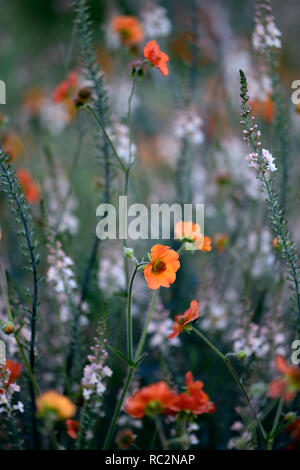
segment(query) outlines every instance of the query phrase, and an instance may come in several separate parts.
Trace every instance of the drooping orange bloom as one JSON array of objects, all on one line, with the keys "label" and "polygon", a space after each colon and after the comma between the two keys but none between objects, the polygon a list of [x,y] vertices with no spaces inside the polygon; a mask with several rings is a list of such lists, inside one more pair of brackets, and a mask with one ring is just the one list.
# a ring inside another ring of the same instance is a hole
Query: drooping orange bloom
[{"label": "drooping orange bloom", "polygon": [[295,366],[290,366],[282,355],[275,355],[275,364],[277,369],[282,375],[282,377],[274,380],[269,384],[268,392],[269,398],[282,398],[287,403],[293,400],[300,389],[300,368]]},{"label": "drooping orange bloom", "polygon": [[218,233],[214,235],[214,243],[219,253],[223,253],[225,250],[229,242],[229,238],[227,234],[223,233]]},{"label": "drooping orange bloom", "polygon": [[38,185],[33,178],[29,172],[25,169],[22,168],[17,171],[17,175],[26,197],[27,201],[31,204],[35,204],[39,202],[40,196],[40,190]]},{"label": "drooping orange bloom", "polygon": [[75,87],[77,86],[78,80],[78,76],[77,72],[70,72],[66,80],[63,80],[56,88],[53,93],[52,98],[53,102],[55,103],[59,103],[69,98],[70,98],[70,96],[74,94]]},{"label": "drooping orange bloom", "polygon": [[58,419],[65,420],[74,416],[76,412],[76,407],[68,397],[62,395],[54,390],[49,390],[37,397],[36,401],[37,409],[40,415],[43,416],[48,412],[52,412],[56,414]]},{"label": "drooping orange bloom", "polygon": [[80,428],[80,425],[78,421],[77,420],[67,419],[66,423],[67,429],[67,434],[73,439],[77,439],[77,435]]},{"label": "drooping orange bloom", "polygon": [[204,385],[202,381],[194,381],[192,372],[190,370],[186,375],[186,383],[187,389],[185,393],[181,393],[177,395],[173,402],[170,406],[170,410],[174,412],[178,412],[183,411],[191,413],[195,415],[206,413],[211,413],[216,411],[215,405],[210,400],[208,396],[203,389]]},{"label": "drooping orange bloom", "polygon": [[133,396],[128,399],[125,405],[125,411],[130,415],[138,419],[142,418],[146,415],[153,416],[153,414],[167,412],[170,406],[174,400],[176,396],[175,392],[170,389],[166,382],[161,381],[142,388],[140,391],[136,392]]},{"label": "drooping orange bloom", "polygon": [[[9,386],[17,380],[20,375],[22,367],[22,365],[14,361],[7,359],[4,368],[5,369],[9,372],[9,376],[7,382],[5,382],[5,387],[7,390]],[[4,394],[4,391],[0,389],[0,394]]]},{"label": "drooping orange bloom", "polygon": [[197,249],[204,251],[211,251],[212,247],[211,246],[211,239],[207,236],[203,236],[199,224],[196,224],[191,221],[186,222],[182,221],[178,221],[175,226],[175,238],[184,242],[187,242],[193,245]]},{"label": "drooping orange bloom", "polygon": [[144,33],[141,24],[137,18],[133,16],[127,15],[120,15],[122,16],[117,16],[113,18],[111,23],[111,27],[113,31],[119,34],[122,43],[127,46],[131,46],[138,43],[144,39]]},{"label": "drooping orange bloom", "polygon": [[158,289],[160,286],[165,287],[170,287],[170,284],[174,283],[176,278],[176,273],[180,266],[179,257],[178,253],[177,253],[168,246],[157,244],[151,248],[151,260],[149,264],[145,267],[144,271],[144,275],[149,288],[152,289]]},{"label": "drooping orange bloom", "polygon": [[173,327],[173,332],[169,335],[168,340],[172,339],[178,336],[184,329],[188,324],[195,320],[199,318],[199,307],[200,303],[195,300],[194,300],[192,301],[191,301],[189,309],[183,314],[175,316],[175,319]]},{"label": "drooping orange bloom", "polygon": [[144,48],[144,55],[147,60],[155,67],[160,71],[163,76],[167,76],[169,73],[169,71],[167,63],[169,60],[169,56],[165,53],[161,51],[159,46],[155,40],[152,40],[147,43]]}]

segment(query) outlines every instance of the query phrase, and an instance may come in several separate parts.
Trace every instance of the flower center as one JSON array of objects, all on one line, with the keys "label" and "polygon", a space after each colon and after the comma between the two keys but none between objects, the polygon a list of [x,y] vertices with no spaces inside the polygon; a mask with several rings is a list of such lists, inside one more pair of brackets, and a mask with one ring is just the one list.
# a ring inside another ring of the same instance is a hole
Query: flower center
[{"label": "flower center", "polygon": [[155,274],[159,274],[165,271],[166,269],[166,264],[162,261],[159,258],[152,263],[152,270]]}]

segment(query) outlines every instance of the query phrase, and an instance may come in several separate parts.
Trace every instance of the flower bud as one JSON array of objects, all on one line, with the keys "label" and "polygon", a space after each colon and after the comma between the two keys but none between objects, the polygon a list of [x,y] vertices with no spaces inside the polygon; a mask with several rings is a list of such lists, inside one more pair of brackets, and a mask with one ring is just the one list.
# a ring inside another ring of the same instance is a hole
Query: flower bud
[{"label": "flower bud", "polygon": [[12,322],[8,321],[9,322],[4,322],[2,326],[2,330],[5,334],[9,335],[13,333],[14,331],[14,324]]},{"label": "flower bud", "polygon": [[238,352],[237,356],[238,360],[243,360],[247,355],[248,354],[244,351],[242,350]]},{"label": "flower bud", "polygon": [[130,259],[132,259],[134,255],[134,251],[133,249],[128,247],[124,247],[123,250],[123,252],[124,256]]}]

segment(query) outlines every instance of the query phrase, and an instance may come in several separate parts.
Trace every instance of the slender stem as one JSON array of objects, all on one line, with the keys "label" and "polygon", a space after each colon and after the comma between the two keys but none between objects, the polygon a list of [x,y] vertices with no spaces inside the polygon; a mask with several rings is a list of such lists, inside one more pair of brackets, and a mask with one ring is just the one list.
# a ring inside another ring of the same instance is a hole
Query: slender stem
[{"label": "slender stem", "polygon": [[157,413],[154,418],[158,433],[163,447],[163,450],[169,450],[169,444],[165,436],[162,424],[160,418],[160,417]]},{"label": "slender stem", "polygon": [[[137,367],[136,361],[141,357],[147,333],[148,328],[152,315],[152,314],[158,294],[159,289],[154,292],[151,304],[146,321],[139,343],[133,362],[129,367],[127,377],[125,384],[123,388],[122,394],[118,404],[116,408],[104,443],[103,450],[107,450],[108,449],[113,435],[117,420],[121,410],[125,396],[131,381],[134,372]],[[142,266],[147,263],[142,262],[142,263],[137,264],[133,273],[131,280],[133,285],[134,278],[137,271]],[[128,313],[128,324],[132,330],[131,312],[127,312],[130,313],[130,319]],[[128,307],[130,303],[131,293],[128,296]],[[132,335],[132,331],[128,331],[128,335],[130,339]]]},{"label": "slender stem", "polygon": [[[275,417],[272,428],[271,433],[271,437],[274,434],[277,428],[281,414],[283,408],[283,404],[284,404],[283,398],[282,397],[279,401]],[[272,440],[273,442],[273,439]]]},{"label": "slender stem", "polygon": [[93,108],[88,105],[83,106],[83,109],[87,109],[92,115],[94,117],[101,128],[105,137],[111,148],[115,157],[116,157],[121,168],[124,172],[126,171],[126,167],[123,162],[119,156],[113,143],[108,134],[102,121],[97,115],[93,109]]},{"label": "slender stem", "polygon": [[135,362],[138,360],[142,353],[147,334],[148,329],[151,319],[153,311],[155,306],[159,291],[159,289],[157,289],[153,294],[152,300],[149,311],[147,317],[144,327],[138,346],[135,356],[134,361]]},{"label": "slender stem", "polygon": [[133,80],[133,82],[131,92],[129,96],[128,103],[128,113],[127,118],[129,133],[129,166],[132,162],[132,139],[131,120],[131,115],[132,101],[136,85],[137,81],[137,73],[135,73]]},{"label": "slender stem", "polygon": [[133,356],[133,350],[132,329],[132,316],[131,312],[132,300],[132,293],[134,280],[136,276],[138,270],[138,266],[136,265],[134,269],[130,280],[128,292],[128,297],[127,318],[127,337],[128,355],[128,359],[131,363],[132,362]]},{"label": "slender stem", "polygon": [[130,367],[128,371],[127,377],[123,389],[121,397],[118,404],[116,408],[110,425],[108,431],[103,447],[103,450],[108,450],[110,445],[111,440],[113,435],[117,420],[119,415],[129,386],[131,381],[132,376],[134,372],[134,367]]},{"label": "slender stem", "polygon": [[226,365],[231,373],[235,381],[241,390],[247,402],[259,429],[263,439],[265,443],[266,441],[267,435],[253,407],[247,392],[238,375],[231,363],[229,357],[227,357],[207,339],[199,330],[192,326],[192,331],[196,333],[222,360]]}]

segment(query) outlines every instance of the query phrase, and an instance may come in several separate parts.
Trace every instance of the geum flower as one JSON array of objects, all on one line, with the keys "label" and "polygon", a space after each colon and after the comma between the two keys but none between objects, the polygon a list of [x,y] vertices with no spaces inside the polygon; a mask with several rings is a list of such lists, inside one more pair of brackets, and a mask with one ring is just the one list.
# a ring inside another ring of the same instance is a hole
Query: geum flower
[{"label": "geum flower", "polygon": [[[4,368],[8,373],[8,378],[5,382],[5,389],[8,389],[10,385],[16,381],[20,375],[22,367],[22,365],[18,363],[8,359],[7,358]],[[3,391],[0,387],[0,394],[4,394],[4,389]]]},{"label": "geum flower", "polygon": [[150,263],[145,267],[144,271],[144,275],[149,288],[152,289],[157,289],[162,286],[163,287],[170,287],[170,284],[174,283],[176,278],[176,273],[180,266],[179,257],[178,253],[167,246],[156,244],[151,249]]},{"label": "geum flower", "polygon": [[29,171],[25,170],[27,169],[20,168],[17,172],[17,176],[19,180],[25,195],[26,199],[29,204],[35,204],[39,202],[40,196],[40,189],[38,185],[33,178]]},{"label": "geum flower", "polygon": [[128,399],[125,405],[125,411],[130,415],[135,418],[139,419],[144,417],[145,415],[152,416],[157,413],[166,413],[169,409],[176,396],[175,392],[170,389],[166,382],[161,381],[142,388],[141,390],[136,392],[133,396]]},{"label": "geum flower", "polygon": [[111,27],[113,31],[119,34],[122,43],[127,46],[131,46],[140,42],[144,37],[144,33],[141,25],[138,19],[133,16],[127,15],[121,15],[113,18],[111,23]]},{"label": "geum flower", "polygon": [[77,435],[80,428],[80,425],[79,421],[70,419],[67,419],[66,424],[67,430],[67,434],[73,439],[77,439]]},{"label": "geum flower", "polygon": [[178,394],[173,402],[170,406],[170,410],[176,413],[183,412],[192,413],[190,414],[198,415],[206,413],[212,413],[216,411],[215,405],[210,401],[209,397],[203,390],[204,385],[202,381],[194,381],[192,372],[190,371],[186,373],[186,392]]},{"label": "geum flower", "polygon": [[199,307],[200,303],[195,300],[191,301],[190,306],[188,310],[186,310],[184,314],[176,315],[175,318],[173,328],[173,332],[169,335],[168,340],[172,339],[176,337],[185,329],[187,329],[188,325],[192,322],[199,318]]},{"label": "geum flower", "polygon": [[287,403],[291,401],[295,398],[297,393],[300,389],[300,367],[290,366],[282,355],[277,355],[275,358],[275,364],[277,369],[282,375],[282,377],[274,380],[269,384],[268,395],[271,398],[281,398]]},{"label": "geum flower", "polygon": [[194,223],[191,221],[186,222],[182,221],[178,221],[175,226],[175,238],[185,243],[186,245],[186,249],[190,250],[194,250],[196,249],[204,251],[211,251],[211,240],[209,237],[205,236],[201,233],[201,229],[199,225]]},{"label": "geum flower", "polygon": [[62,395],[54,390],[49,390],[37,397],[36,401],[38,413],[43,417],[49,413],[50,414],[58,419],[65,420],[74,416],[76,412],[76,407],[68,397]]},{"label": "geum flower", "polygon": [[144,48],[144,55],[147,60],[156,68],[161,72],[162,76],[167,76],[169,73],[169,71],[167,63],[169,60],[169,56],[165,53],[161,51],[159,46],[155,40],[152,40],[147,43]]},{"label": "geum flower", "polygon": [[78,74],[75,72],[70,72],[67,78],[68,79],[63,80],[56,88],[53,93],[52,97],[53,103],[60,103],[70,98],[73,94],[78,82]]}]

